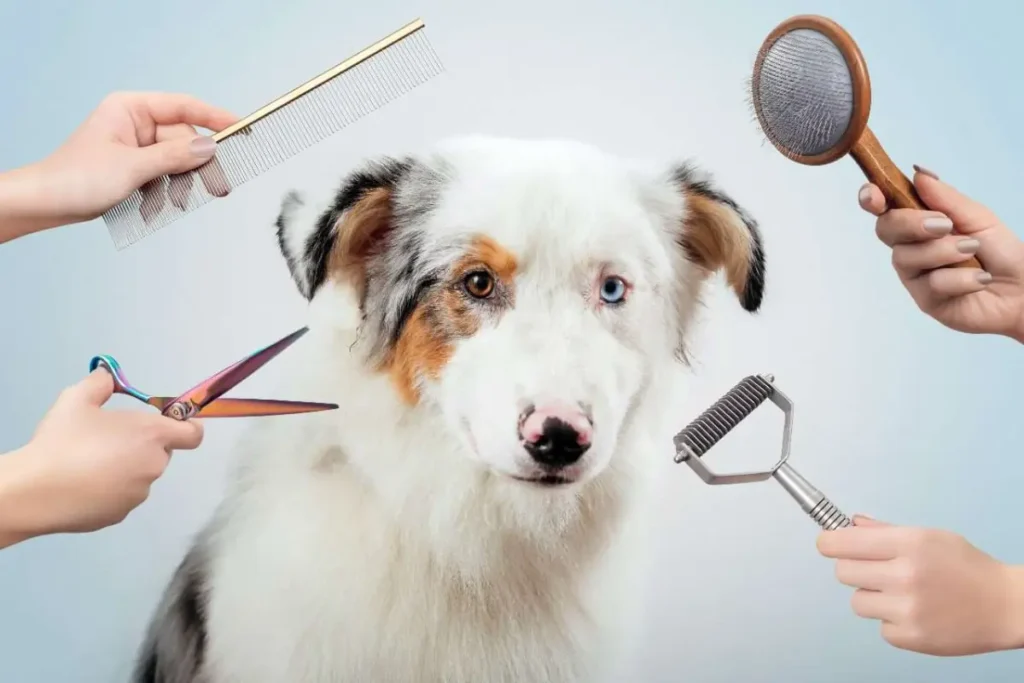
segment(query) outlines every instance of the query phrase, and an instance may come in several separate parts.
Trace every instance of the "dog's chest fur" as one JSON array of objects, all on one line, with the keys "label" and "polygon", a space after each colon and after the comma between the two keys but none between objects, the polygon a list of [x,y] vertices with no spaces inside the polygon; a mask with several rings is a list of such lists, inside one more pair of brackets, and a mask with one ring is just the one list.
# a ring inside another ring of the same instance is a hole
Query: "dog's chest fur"
[{"label": "dog's chest fur", "polygon": [[620,663],[616,655],[635,628],[636,593],[628,592],[628,572],[636,566],[635,545],[619,525],[625,520],[608,507],[623,504],[622,500],[590,500],[594,514],[568,525],[561,535],[530,540],[491,530],[484,517],[462,526],[443,557],[423,539],[424,527],[397,519],[345,464],[341,449],[308,436],[292,445],[311,450],[296,457],[307,462],[314,451],[323,455],[305,472],[288,474],[271,467],[243,479],[222,524],[214,523],[204,545],[210,552],[205,650],[202,683],[305,683],[506,682],[594,683]]}]

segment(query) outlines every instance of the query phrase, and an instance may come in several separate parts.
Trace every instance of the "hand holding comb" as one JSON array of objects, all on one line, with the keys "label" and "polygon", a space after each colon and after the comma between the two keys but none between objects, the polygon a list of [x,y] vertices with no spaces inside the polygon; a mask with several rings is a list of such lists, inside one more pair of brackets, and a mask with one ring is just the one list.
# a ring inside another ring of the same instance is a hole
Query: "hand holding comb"
[{"label": "hand holding comb", "polygon": [[[769,34],[757,56],[750,85],[751,102],[762,132],[778,151],[791,160],[808,165],[828,164],[850,154],[869,181],[879,187],[890,208],[928,209],[918,195],[912,183],[895,165],[867,125],[871,104],[871,87],[865,60],[851,36],[833,20],[815,15],[799,15],[784,21]],[[980,268],[980,262],[974,257],[950,266]]]},{"label": "hand holding comb", "polygon": [[184,174],[156,179],[106,212],[104,218],[116,249],[123,249],[192,211],[248,181],[439,74],[443,66],[426,38],[424,21],[417,19],[212,136],[219,143],[216,155],[210,162]]}]

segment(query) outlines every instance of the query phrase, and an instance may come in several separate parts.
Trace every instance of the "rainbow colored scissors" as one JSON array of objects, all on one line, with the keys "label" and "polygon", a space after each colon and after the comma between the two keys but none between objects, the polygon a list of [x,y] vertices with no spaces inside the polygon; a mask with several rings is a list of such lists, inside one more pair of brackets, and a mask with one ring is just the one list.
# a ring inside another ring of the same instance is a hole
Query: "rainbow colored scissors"
[{"label": "rainbow colored scissors", "polygon": [[303,327],[278,341],[256,352],[216,374],[176,398],[151,396],[133,387],[125,376],[119,364],[111,355],[98,355],[90,361],[90,373],[101,366],[111,373],[115,386],[115,393],[125,394],[156,408],[165,416],[181,421],[196,417],[236,417],[282,415],[337,409],[337,404],[302,402],[277,400],[220,398],[225,393],[250,376],[307,332],[309,328]]}]

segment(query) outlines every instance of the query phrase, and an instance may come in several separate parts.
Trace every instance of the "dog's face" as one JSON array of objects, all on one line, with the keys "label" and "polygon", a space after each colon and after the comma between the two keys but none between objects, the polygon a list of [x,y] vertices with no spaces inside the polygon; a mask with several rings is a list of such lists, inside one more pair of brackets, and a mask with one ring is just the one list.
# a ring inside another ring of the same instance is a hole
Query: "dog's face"
[{"label": "dog's face", "polygon": [[705,277],[722,269],[745,310],[756,311],[763,295],[764,257],[755,223],[690,165],[652,171],[632,166],[579,143],[471,138],[446,143],[429,156],[378,162],[350,176],[326,209],[311,208],[297,195],[288,195],[278,222],[279,242],[301,292],[311,300],[326,284],[351,287],[360,303],[366,362],[392,378],[395,393],[414,410],[433,410],[464,445],[464,454],[523,486],[556,487],[590,479],[607,467],[633,408],[653,375],[682,352],[683,338]]}]

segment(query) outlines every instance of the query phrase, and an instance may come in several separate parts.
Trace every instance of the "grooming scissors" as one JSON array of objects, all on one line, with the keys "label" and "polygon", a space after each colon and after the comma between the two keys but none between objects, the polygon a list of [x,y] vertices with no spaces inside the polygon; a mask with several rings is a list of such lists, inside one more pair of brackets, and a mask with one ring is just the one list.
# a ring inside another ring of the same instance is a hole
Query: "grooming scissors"
[{"label": "grooming scissors", "polygon": [[116,393],[127,395],[156,408],[164,415],[180,422],[195,417],[236,417],[282,415],[338,409],[336,404],[241,398],[220,398],[225,393],[250,376],[307,332],[308,328],[304,327],[250,355],[202,382],[178,397],[166,397],[150,396],[131,385],[117,361],[110,355],[97,355],[89,363],[90,372],[102,367],[112,374]]}]

